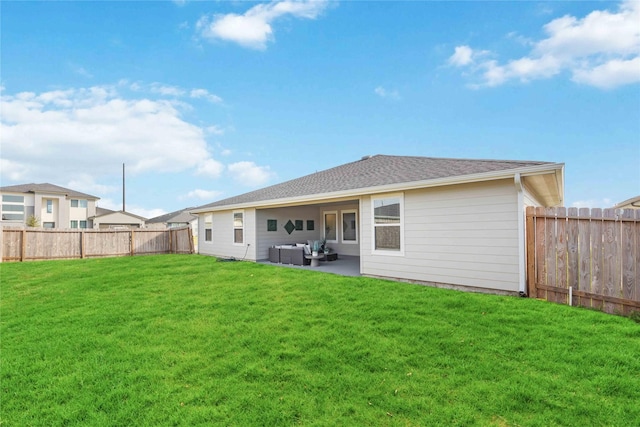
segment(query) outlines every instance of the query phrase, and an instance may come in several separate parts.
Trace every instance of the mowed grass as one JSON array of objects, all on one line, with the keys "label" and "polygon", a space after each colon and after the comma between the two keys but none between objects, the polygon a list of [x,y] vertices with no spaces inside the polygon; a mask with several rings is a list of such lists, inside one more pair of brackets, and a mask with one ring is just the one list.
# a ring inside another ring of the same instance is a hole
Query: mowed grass
[{"label": "mowed grass", "polygon": [[245,262],[221,262],[206,256],[163,255],[159,256],[1,264],[0,314],[1,318],[1,426],[165,426],[229,425],[234,426],[342,425],[347,426],[397,425],[526,426],[634,426],[640,421],[640,325],[626,318],[528,299],[458,292],[380,280],[340,276]]}]

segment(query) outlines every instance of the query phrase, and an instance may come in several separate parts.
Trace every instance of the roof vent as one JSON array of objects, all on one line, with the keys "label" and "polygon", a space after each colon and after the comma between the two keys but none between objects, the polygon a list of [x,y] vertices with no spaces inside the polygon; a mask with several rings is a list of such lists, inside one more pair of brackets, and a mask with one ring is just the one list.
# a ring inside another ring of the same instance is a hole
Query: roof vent
[{"label": "roof vent", "polygon": [[362,157],[361,160],[367,160],[371,158],[372,156],[370,155],[366,155]]}]

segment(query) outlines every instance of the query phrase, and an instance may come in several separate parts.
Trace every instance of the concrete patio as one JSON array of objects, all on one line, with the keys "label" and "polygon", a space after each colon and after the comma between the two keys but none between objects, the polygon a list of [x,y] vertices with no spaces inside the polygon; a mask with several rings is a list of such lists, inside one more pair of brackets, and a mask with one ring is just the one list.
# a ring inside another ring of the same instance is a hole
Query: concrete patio
[{"label": "concrete patio", "polygon": [[346,276],[360,276],[360,256],[349,256],[339,255],[338,259],[334,261],[320,261],[319,266],[317,267],[312,267],[308,265],[303,266],[290,264],[273,263],[268,260],[260,260],[258,263],[289,268],[303,269],[336,274]]}]

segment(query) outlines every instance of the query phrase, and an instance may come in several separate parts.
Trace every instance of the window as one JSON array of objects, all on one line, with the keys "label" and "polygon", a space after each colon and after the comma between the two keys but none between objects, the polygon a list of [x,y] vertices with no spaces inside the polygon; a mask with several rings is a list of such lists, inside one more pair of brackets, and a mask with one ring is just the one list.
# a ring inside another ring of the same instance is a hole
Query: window
[{"label": "window", "polygon": [[74,208],[87,208],[87,200],[75,199],[71,199],[71,207]]},{"label": "window", "polygon": [[17,221],[24,221],[25,215],[24,196],[12,195],[2,195],[2,220]]},{"label": "window", "polygon": [[324,238],[328,241],[337,242],[337,212],[324,212]]},{"label": "window", "polygon": [[78,227],[78,221],[76,220],[71,220],[70,223],[71,228],[73,229],[77,229]]},{"label": "window", "polygon": [[82,229],[86,229],[87,227],[87,221],[85,220],[80,220],[79,223],[79,227]]},{"label": "window", "polygon": [[205,241],[207,242],[211,242],[212,240],[212,214],[207,214],[204,219],[205,235]]},{"label": "window", "polygon": [[55,222],[43,222],[43,227],[46,228],[50,229],[55,228]]},{"label": "window", "polygon": [[403,194],[378,198],[372,198],[373,222],[373,248],[374,252],[379,252],[403,254]]},{"label": "window", "polygon": [[24,202],[24,196],[10,195],[2,195],[2,202],[17,203],[19,203],[23,204]]},{"label": "window", "polygon": [[243,216],[243,212],[233,212],[233,224],[234,244],[243,244],[243,235],[244,227]]},{"label": "window", "polygon": [[48,213],[52,213],[53,211],[53,200],[49,200],[51,199],[47,200],[46,201],[46,212]]},{"label": "window", "polygon": [[341,211],[342,219],[342,239],[344,243],[357,243],[357,211]]}]

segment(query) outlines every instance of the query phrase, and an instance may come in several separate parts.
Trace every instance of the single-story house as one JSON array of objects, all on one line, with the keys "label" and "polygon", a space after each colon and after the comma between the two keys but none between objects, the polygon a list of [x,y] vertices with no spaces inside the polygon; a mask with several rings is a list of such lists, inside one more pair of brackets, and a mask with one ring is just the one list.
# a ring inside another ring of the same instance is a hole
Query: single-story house
[{"label": "single-story house", "polygon": [[146,220],[147,228],[171,228],[189,226],[193,226],[196,230],[198,217],[190,213],[193,207],[188,208],[165,214]]},{"label": "single-story house", "polygon": [[615,205],[614,208],[619,209],[640,209],[640,195],[626,200]]},{"label": "single-story house", "polygon": [[326,238],[328,245],[339,254],[358,257],[361,275],[450,287],[457,287],[517,294],[526,292],[525,231],[525,206],[562,206],[564,196],[564,164],[538,161],[484,160],[376,155],[299,178],[201,206],[190,211],[199,216],[199,253],[257,261],[268,259],[270,246]]},{"label": "single-story house", "polygon": [[124,211],[114,211],[106,208],[96,207],[96,216],[92,217],[93,223],[95,229],[121,229],[144,228],[146,219],[140,216]]},{"label": "single-story house", "polygon": [[147,228],[158,228],[163,229],[189,226],[191,228],[195,246],[197,251],[198,233],[198,216],[190,213],[193,207],[190,207],[155,217],[147,220],[146,225]]}]

